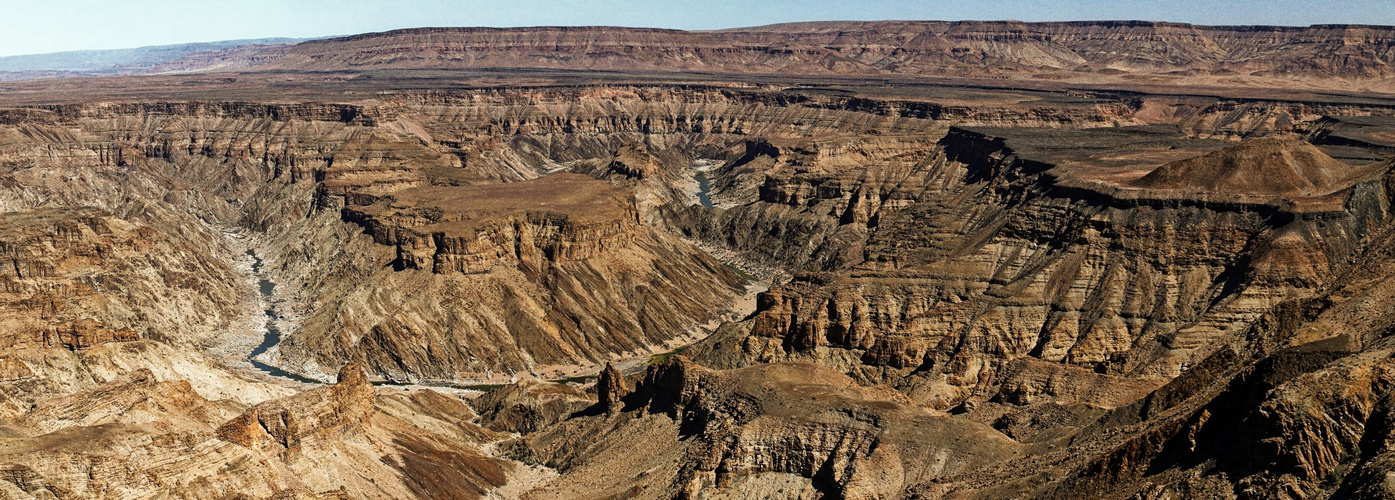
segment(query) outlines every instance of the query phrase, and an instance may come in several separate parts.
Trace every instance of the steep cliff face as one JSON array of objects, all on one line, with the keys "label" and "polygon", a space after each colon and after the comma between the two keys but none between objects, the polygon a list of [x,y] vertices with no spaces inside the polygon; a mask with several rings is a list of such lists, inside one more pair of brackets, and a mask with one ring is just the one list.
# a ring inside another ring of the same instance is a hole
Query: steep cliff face
[{"label": "steep cliff face", "polygon": [[[633,393],[623,396],[623,411],[607,413],[604,408],[535,434],[515,446],[517,453],[558,466],[562,477],[529,494],[529,498],[565,498],[580,495],[628,495],[640,498],[734,498],[754,496],[765,498],[806,498],[822,494],[850,498],[881,498],[902,496],[913,483],[937,483],[947,491],[969,471],[1022,453],[1019,445],[985,425],[960,421],[931,410],[911,406],[903,396],[885,387],[860,387],[850,379],[813,364],[774,364],[726,372],[705,369],[680,356],[649,368]],[[633,453],[637,446],[649,450],[643,454]]]},{"label": "steep cliff face", "polygon": [[[320,182],[313,205],[300,195],[252,197],[249,219],[268,222],[271,264],[291,290],[300,290],[299,331],[276,354],[278,361],[313,374],[317,366],[357,359],[376,374],[398,378],[481,378],[523,370],[548,372],[603,362],[609,354],[645,351],[725,308],[733,277],[720,266],[639,222],[667,223],[662,213],[689,202],[685,187],[695,157],[731,155],[729,147],[751,135],[782,137],[833,133],[829,148],[859,150],[865,160],[905,162],[927,144],[918,134],[936,134],[944,125],[894,106],[846,109],[847,100],[710,90],[621,88],[547,90],[518,95],[484,91],[453,95],[424,95],[372,109],[377,136],[393,131],[416,139],[380,139],[362,155],[349,142],[312,173]],[[616,192],[538,187],[572,178],[557,174],[535,181],[494,186],[487,179],[526,180],[562,167],[607,180],[635,194],[615,204]],[[358,225],[389,253],[368,246],[326,218],[341,202],[343,218]],[[1108,120],[1109,106],[1060,108],[1064,122]],[[848,132],[876,128],[892,137],[862,146]],[[564,192],[590,192],[591,196],[557,201],[563,206],[528,205]],[[622,278],[621,269],[656,269],[652,277]],[[272,219],[286,211],[307,213],[313,222]],[[1020,116],[1015,108],[1001,111],[1007,116]],[[425,335],[426,345],[410,340]],[[485,318],[477,310],[497,311]]]},{"label": "steep cliff face", "polygon": [[344,218],[357,222],[380,244],[394,246],[395,259],[362,282],[329,283],[322,308],[304,321],[301,331],[279,349],[285,362],[330,364],[344,358],[358,360],[375,373],[395,378],[478,379],[518,372],[550,371],[576,365],[597,365],[615,354],[664,350],[665,342],[726,308],[743,281],[719,262],[688,245],[641,223],[633,195],[606,183],[578,174],[558,173],[532,180],[502,184],[420,188],[397,191],[374,204],[344,207]]},{"label": "steep cliff face", "polygon": [[[1305,144],[1294,148],[1341,167],[1347,183],[1267,204],[1253,202],[1283,194],[1259,190],[1189,198],[1175,191],[1105,189],[1077,178],[1080,171],[1051,171],[1052,164],[1019,156],[1008,144],[973,131],[953,130],[936,148],[913,162],[874,164],[842,179],[820,172],[818,160],[805,160],[795,181],[770,171],[758,201],[725,210],[690,210],[709,215],[696,232],[740,248],[804,265],[791,282],[760,295],[757,314],[744,327],[707,340],[693,355],[705,362],[728,367],[787,359],[814,359],[868,382],[887,382],[942,410],[992,397],[1000,390],[1006,363],[1022,356],[1084,367],[1146,381],[1167,380],[1233,340],[1251,322],[1283,300],[1310,295],[1331,280],[1388,214],[1388,200],[1379,178],[1349,178],[1346,167]],[[815,237],[790,237],[783,248],[771,242],[742,248],[740,243],[799,224],[817,230]],[[1281,141],[1239,145],[1229,156],[1274,146],[1267,157],[1277,160],[1292,157]],[[819,258],[821,238],[855,237],[829,246],[854,252],[841,258]],[[1329,183],[1327,170],[1296,174],[1302,186]],[[1266,166],[1265,182],[1278,182],[1272,172],[1289,168],[1287,163]],[[1163,177],[1177,167],[1168,164],[1143,179]],[[1118,405],[1120,400],[1089,400],[1092,405]],[[749,216],[762,213],[789,213],[767,219]]]},{"label": "steep cliff face", "polygon": [[[48,105],[0,112],[0,309],[0,336],[11,348],[0,356],[0,489],[13,496],[208,496],[227,490],[253,496],[435,497],[488,495],[689,497],[1020,497],[1376,494],[1390,457],[1388,392],[1389,162],[1371,161],[1384,131],[1379,115],[1391,110],[1374,99],[1353,104],[931,87],[848,90],[619,84],[379,93],[347,104],[207,101]],[[347,361],[335,387],[278,386],[249,380],[197,351],[236,336],[262,340],[238,320],[265,320],[245,251],[258,255],[283,340],[264,360],[327,380]],[[736,274],[673,232],[791,278],[760,297],[755,315],[729,325],[665,363],[648,356],[730,305],[741,283]],[[591,390],[529,379],[473,400],[478,416],[453,395],[372,387],[368,380],[503,380],[595,370],[615,359]],[[713,207],[693,207],[696,166],[711,180]],[[1293,132],[1314,142],[1270,138],[1237,144],[1226,141]],[[1241,461],[1227,452],[1247,445],[1262,449]],[[491,450],[556,471],[484,456]]]},{"label": "steep cliff face", "polygon": [[894,74],[983,77],[1015,76],[1047,80],[1115,78],[1126,74],[1155,76],[1153,83],[1177,80],[1202,81],[1222,78],[1271,82],[1301,80],[1312,86],[1325,85],[1316,79],[1338,77],[1378,86],[1393,60],[1389,49],[1395,36],[1388,27],[1366,26],[1260,27],[1226,27],[1147,22],[1082,22],[1066,23],[885,21],[800,23],[700,32],[600,27],[484,28],[443,28],[402,30],[307,42],[294,46],[259,69],[304,70],[394,68],[553,68],[557,69],[807,75],[871,75]]},{"label": "steep cliff face", "polygon": [[1104,496],[1274,498],[1297,498],[1389,495],[1382,472],[1389,462],[1389,314],[1371,305],[1390,300],[1390,266],[1384,262],[1391,245],[1389,229],[1373,230],[1370,241],[1354,264],[1325,292],[1313,298],[1283,302],[1250,326],[1241,341],[1222,349],[1148,397],[1106,415],[1081,434],[1080,446],[1092,455],[1063,470],[1039,495],[1046,498],[1067,498],[1087,493]]},{"label": "steep cliff face", "polygon": [[[167,299],[144,293],[129,296],[156,316],[184,315],[142,326],[169,329],[156,339],[203,342],[238,318],[252,291],[231,269],[242,249],[222,233],[241,226],[291,300],[287,318],[305,317],[315,354],[297,360],[334,366],[346,359],[360,359],[380,376],[454,378],[467,374],[523,371],[545,364],[575,365],[654,348],[723,310],[738,279],[717,262],[642,224],[633,197],[594,181],[569,211],[547,210],[547,198],[562,195],[582,178],[541,191],[515,193],[513,206],[499,214],[453,212],[446,224],[488,223],[483,237],[468,227],[412,233],[433,215],[413,212],[467,200],[487,208],[492,188],[467,187],[491,179],[519,180],[539,176],[558,161],[572,161],[610,154],[607,144],[644,136],[638,122],[586,133],[561,132],[557,148],[539,152],[530,149],[539,136],[506,129],[471,137],[491,146],[483,153],[460,143],[433,139],[456,126],[488,131],[497,121],[473,122],[447,106],[252,105],[240,102],[49,106],[4,129],[9,177],[0,199],[15,210],[44,205],[96,207],[144,225],[144,239],[165,229],[183,242],[147,248],[183,252],[209,267],[203,275],[189,268],[188,282],[190,310],[170,308]],[[131,324],[82,313],[62,333],[81,345],[115,336],[98,331],[101,324]],[[447,343],[431,349],[457,352],[453,362],[432,367],[426,352],[397,352],[422,328]],[[393,267],[457,272],[466,276],[418,276],[388,272],[368,281],[345,281],[348,275],[369,276],[380,269],[384,250],[372,240],[391,246]],[[456,331],[457,314],[484,301],[498,306],[474,328]],[[391,216],[336,208],[390,198],[398,203]],[[405,324],[395,302],[404,291],[414,295],[406,310],[428,309]],[[19,247],[14,258],[26,276],[36,248]],[[671,162],[690,157],[686,149],[667,145],[658,153]],[[504,276],[478,277],[506,256]],[[431,296],[459,296],[463,302],[442,308]],[[572,282],[568,295],[554,299],[552,285]],[[522,348],[507,332],[515,323],[526,340]],[[369,337],[367,354],[357,346],[360,337]],[[364,317],[354,309],[365,304],[374,312]],[[478,352],[461,351],[466,336]],[[613,257],[605,265],[593,266],[604,254]],[[666,192],[652,207],[678,195]],[[570,347],[548,339],[570,337]],[[33,289],[15,300],[33,300]]]},{"label": "steep cliff face", "polygon": [[[883,270],[911,268],[969,248],[1001,226],[1038,241],[1079,217],[1116,218],[1114,208],[1098,213],[1086,196],[1075,206],[1025,206],[1002,211],[1041,190],[1030,181],[1044,165],[1028,162],[1015,167],[990,145],[977,152],[966,138],[935,146],[948,121],[1078,127],[1148,118],[1174,121],[1190,134],[1243,122],[1245,134],[1280,129],[1284,124],[1230,117],[1203,123],[1196,117],[1216,113],[1206,102],[1175,103],[1171,114],[1154,116],[1146,104],[1097,99],[958,107],[922,101],[851,98],[828,94],[703,88],[620,87],[412,94],[360,104],[273,104],[201,102],[46,106],[29,109],[4,128],[12,181],[0,194],[10,207],[93,205],[197,245],[201,254],[231,262],[239,252],[218,234],[236,224],[259,234],[252,240],[279,286],[289,341],[277,360],[307,370],[355,359],[379,376],[453,378],[604,361],[611,354],[649,349],[724,307],[732,275],[639,221],[651,222],[741,252],[748,260],[778,268],[832,271],[861,267]],[[485,226],[449,229],[483,214],[465,211],[446,218],[458,200],[494,195],[488,181],[528,179],[567,167],[633,191],[635,200],[619,203],[628,213],[598,222],[549,216],[517,205]],[[625,267],[593,265],[602,255],[625,255],[625,266],[673,255],[674,267],[609,290],[595,298],[568,292],[554,298],[554,284],[575,283],[579,291]],[[690,208],[686,182],[697,157],[727,160],[712,176],[717,215]],[[931,347],[895,347],[865,339],[852,342],[885,364],[913,366]],[[1158,283],[1187,280],[1190,291],[1209,287],[1225,264],[1210,263],[1207,272],[1147,274]],[[533,303],[483,318],[461,313],[477,304]],[[521,348],[499,328],[515,321],[539,340]],[[1259,225],[1242,214],[1217,216],[1240,233],[1255,234]],[[970,274],[982,284],[1012,266],[1037,265],[1028,260]],[[1072,358],[1092,367],[1114,354],[1078,354]],[[1232,253],[1248,244],[1248,236],[1217,240]],[[1071,346],[1022,340],[1056,356]],[[1117,325],[1096,335],[1106,344],[1121,342]],[[421,335],[441,341],[435,348],[410,348]],[[693,290],[696,298],[669,299],[663,290]],[[938,235],[915,232],[918,220],[928,220]],[[970,168],[961,155],[994,156]],[[433,356],[454,360],[436,369],[424,368]],[[763,328],[763,335],[789,336],[790,328]],[[1038,326],[1022,326],[1013,336],[1026,339]],[[218,302],[224,311],[235,294],[221,292]],[[479,326],[464,331],[444,327],[462,322]],[[1085,333],[1102,322],[1086,314]],[[1071,317],[1036,322],[1080,324]],[[993,250],[1024,255],[1016,245]],[[449,347],[463,340],[471,352]],[[1373,113],[1359,106],[1342,112]]]},{"label": "steep cliff face", "polygon": [[691,206],[675,210],[668,223],[679,232],[745,253],[752,260],[771,263],[790,270],[809,269],[823,270],[845,268],[861,262],[870,227],[878,226],[878,213],[886,206],[890,211],[908,204],[923,184],[940,182],[926,174],[937,160],[933,139],[922,136],[894,136],[863,140],[852,137],[833,137],[821,140],[797,139],[746,141],[741,155],[712,171],[713,199],[720,208],[713,209]]},{"label": "steep cliff face", "polygon": [[395,191],[385,200],[372,200],[360,195],[353,198],[374,204],[345,206],[343,218],[359,224],[377,243],[396,247],[399,258],[392,264],[399,269],[425,269],[439,274],[452,273],[476,274],[489,271],[494,265],[517,260],[541,269],[549,264],[585,260],[632,245],[641,225],[634,199],[622,190],[583,175],[559,173],[528,181],[452,187],[425,187]]},{"label": "steep cliff face", "polygon": [[198,244],[176,240],[149,226],[130,223],[97,208],[56,209],[49,208],[0,214],[0,252],[5,262],[0,271],[3,344],[7,349],[86,348],[103,343],[151,338],[171,342],[196,341],[213,330],[224,327],[239,316],[242,290],[227,263],[204,253]]},{"label": "steep cliff face", "polygon": [[[1306,145],[1265,139],[1147,170],[1110,171],[1096,164],[1060,169],[1010,149],[1013,141],[955,129],[941,144],[943,165],[958,165],[959,200],[996,200],[997,208],[956,208],[956,213],[1004,217],[967,245],[917,228],[894,231],[891,246],[868,245],[864,262],[796,275],[792,282],[763,295],[755,318],[725,328],[685,353],[713,366],[741,366],[770,360],[807,359],[835,367],[864,383],[890,381],[913,398],[1002,431],[1019,443],[1042,445],[1025,460],[989,462],[953,478],[920,485],[906,479],[904,495],[940,496],[971,491],[982,497],[1108,498],[1305,498],[1317,495],[1384,495],[1382,468],[1388,464],[1388,315],[1381,306],[1389,293],[1388,164],[1361,169],[1335,162]],[[851,494],[827,479],[806,488],[782,475],[759,475],[717,483],[740,491]],[[702,370],[692,370],[661,393],[682,402],[721,392]],[[833,200],[806,202],[826,190],[797,187],[770,199],[807,208]],[[1150,180],[1177,177],[1199,185],[1141,183],[1150,190],[1127,187],[1140,176]],[[897,218],[891,208],[882,208],[873,236]],[[923,208],[914,220],[954,229]],[[1000,246],[1024,237],[1043,250],[1025,244],[1009,253]],[[1031,297],[1045,297],[1047,307],[1034,316]],[[984,265],[978,286],[965,270]],[[1229,183],[1230,188],[1202,197],[1214,183]],[[814,213],[827,220],[844,211],[821,209]],[[1013,325],[1021,325],[1024,340],[1014,344]],[[974,257],[988,247],[997,260]],[[747,431],[761,426],[744,420],[737,427]],[[1103,333],[1114,320],[1116,340]],[[761,146],[762,155],[789,154]],[[1073,268],[1062,275],[1060,260]]]}]

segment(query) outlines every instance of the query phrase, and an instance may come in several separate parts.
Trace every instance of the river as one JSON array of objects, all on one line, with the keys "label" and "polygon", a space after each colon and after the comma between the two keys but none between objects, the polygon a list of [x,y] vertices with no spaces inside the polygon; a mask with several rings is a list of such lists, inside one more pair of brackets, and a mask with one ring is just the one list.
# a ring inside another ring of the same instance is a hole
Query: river
[{"label": "river", "polygon": [[[264,335],[260,344],[251,351],[246,358],[253,367],[271,376],[293,380],[304,383],[319,384],[323,382],[295,374],[258,360],[258,357],[280,342],[282,333],[277,323],[280,318],[275,307],[274,291],[277,285],[263,274],[263,259],[250,248],[246,253],[253,259],[252,270],[258,281],[259,291],[263,300],[267,305],[265,311]],[[697,182],[697,188],[693,193],[703,207],[714,207],[710,196],[710,181],[705,172],[717,163],[713,161],[700,161],[692,178]],[[432,387],[478,390],[487,390],[494,385],[459,385],[439,383],[427,384]],[[418,385],[375,381],[374,385]],[[595,375],[582,376],[555,380],[560,381],[591,378]]]},{"label": "river", "polygon": [[700,170],[694,175],[694,179],[698,182],[698,190],[696,193],[697,198],[702,206],[710,208],[714,206],[710,198],[710,181],[705,172]]},{"label": "river", "polygon": [[253,250],[247,250],[247,254],[254,259],[252,269],[259,281],[259,290],[263,299],[268,306],[264,311],[266,316],[265,331],[262,342],[251,351],[247,359],[252,366],[272,376],[291,379],[299,382],[315,384],[319,384],[323,382],[295,374],[255,359],[280,342],[281,332],[276,322],[279,318],[274,305],[273,293],[276,285],[262,274],[263,261]]},{"label": "river", "polygon": [[[714,207],[714,204],[710,197],[711,191],[710,179],[707,175],[706,172],[720,165],[720,160],[710,159],[698,159],[693,161],[692,168],[693,173],[692,178],[696,184],[696,189],[690,191],[691,193],[703,207]],[[689,184],[690,188],[695,187]]]}]

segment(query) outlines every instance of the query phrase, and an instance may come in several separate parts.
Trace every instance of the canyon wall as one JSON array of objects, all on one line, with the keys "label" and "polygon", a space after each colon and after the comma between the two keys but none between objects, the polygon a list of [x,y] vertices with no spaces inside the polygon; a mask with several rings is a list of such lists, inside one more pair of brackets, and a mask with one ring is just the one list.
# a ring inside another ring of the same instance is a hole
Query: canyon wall
[{"label": "canyon wall", "polygon": [[1327,25],[1304,27],[1248,26],[1205,26],[1141,21],[1041,23],[985,22],[882,21],[796,23],[712,31],[688,31],[603,27],[480,28],[434,28],[402,30],[304,42],[286,49],[274,49],[275,58],[253,68],[282,70],[469,69],[502,69],[525,68],[604,71],[857,77],[896,75],[939,78],[954,77],[1170,85],[1232,86],[1241,82],[1269,87],[1362,88],[1386,90],[1395,32],[1383,26]]},{"label": "canyon wall", "polygon": [[[143,496],[177,488],[191,498],[233,488],[251,496],[476,497],[528,490],[532,498],[604,495],[647,497],[1019,497],[1375,494],[1388,457],[1388,312],[1391,165],[1377,154],[1391,107],[1378,102],[1291,102],[1099,92],[1088,95],[1013,89],[971,98],[963,88],[910,97],[789,88],[600,85],[390,92],[339,103],[196,101],[45,104],[0,111],[0,310],[4,310],[0,411],[7,433],[0,480],[32,496]],[[229,337],[260,342],[269,307],[283,337],[262,359],[291,372],[339,382],[327,388],[275,383],[230,369]],[[678,355],[667,354],[734,305],[746,272],[776,279],[749,317],[736,317]],[[422,389],[374,388],[370,382],[501,382],[521,380],[470,402]],[[532,379],[594,373],[607,366],[590,389]],[[698,169],[711,183],[711,208],[695,202]],[[1263,450],[1237,459],[1227,450],[1257,444]],[[276,285],[265,299],[255,293],[260,278]]]}]

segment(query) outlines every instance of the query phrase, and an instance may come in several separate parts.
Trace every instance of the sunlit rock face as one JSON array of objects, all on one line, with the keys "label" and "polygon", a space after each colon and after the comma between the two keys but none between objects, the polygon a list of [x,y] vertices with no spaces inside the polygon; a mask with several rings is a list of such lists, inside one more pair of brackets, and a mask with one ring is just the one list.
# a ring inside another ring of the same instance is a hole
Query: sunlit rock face
[{"label": "sunlit rock face", "polygon": [[1390,458],[1391,198],[1395,103],[1360,90],[1388,86],[1384,27],[1216,28],[1154,23],[889,23],[790,24],[719,32],[578,28],[414,30],[326,40],[260,54],[205,55],[208,61],[244,57],[248,71],[6,83],[0,95],[0,365],[0,488],[8,498],[343,498],[1335,498],[1385,495]]}]

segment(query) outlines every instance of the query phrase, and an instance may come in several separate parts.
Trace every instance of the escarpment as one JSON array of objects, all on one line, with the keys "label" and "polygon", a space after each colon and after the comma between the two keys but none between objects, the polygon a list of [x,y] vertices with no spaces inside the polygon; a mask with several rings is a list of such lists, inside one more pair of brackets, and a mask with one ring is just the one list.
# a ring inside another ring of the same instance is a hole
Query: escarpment
[{"label": "escarpment", "polygon": [[482,273],[509,257],[542,269],[553,263],[586,260],[632,245],[641,225],[634,199],[622,190],[579,174],[559,173],[528,181],[452,187],[424,187],[397,191],[374,205],[351,205],[344,208],[344,218],[360,225],[378,243],[397,247],[398,259],[392,264],[399,269],[425,269],[437,273]]},{"label": "escarpment", "polygon": [[[722,266],[647,226],[649,222],[738,252],[753,262],[794,271],[890,273],[903,283],[868,294],[902,294],[917,272],[956,284],[927,299],[941,305],[982,294],[1011,296],[1032,271],[1044,291],[1011,307],[1014,353],[1040,351],[1047,360],[1069,359],[1086,367],[1119,366],[1124,339],[1154,338],[1171,346],[1173,330],[1209,336],[1224,322],[1252,317],[1262,304],[1325,279],[1323,263],[1290,260],[1310,247],[1299,226],[1269,232],[1250,211],[1197,210],[1217,234],[1199,254],[1217,253],[1179,270],[1163,256],[1146,265],[1111,261],[1112,232],[1140,233],[1139,248],[1155,246],[1176,214],[1164,195],[1146,209],[1110,189],[1039,171],[1064,162],[1047,157],[1025,160],[961,127],[937,144],[947,120],[1013,125],[1052,123],[1074,127],[1159,116],[1149,105],[1098,98],[973,106],[956,111],[930,100],[863,99],[812,93],[658,86],[404,94],[401,99],[354,105],[264,105],[210,102],[39,106],[36,117],[6,132],[21,167],[11,175],[69,204],[83,203],[48,175],[59,164],[90,165],[91,204],[150,223],[169,214],[172,233],[190,242],[209,241],[210,225],[239,226],[267,235],[256,242],[289,303],[286,342],[270,359],[305,373],[330,375],[323,367],[355,359],[375,375],[399,379],[465,379],[579,364],[598,367],[608,356],[651,350],[724,308],[736,281]],[[835,337],[877,366],[919,367],[935,344],[907,338],[872,340],[862,319],[782,319],[772,306],[759,320],[761,336],[810,347]],[[566,212],[515,205],[501,215],[453,205],[464,199],[519,198],[508,187],[566,167],[632,191],[633,199]],[[1231,264],[1245,258],[1293,276],[1236,304],[1216,299],[1246,272]],[[1204,100],[1168,104],[1186,129],[1165,139],[1178,141],[1207,126],[1229,127],[1238,117],[1201,121],[1198,114],[1224,112]],[[710,173],[717,210],[689,207],[685,186],[695,159],[721,161]],[[973,322],[967,307],[948,323],[881,319],[878,331],[929,331]],[[1121,299],[1083,293],[1132,281],[1153,289]],[[654,279],[613,279],[649,259],[679,262],[655,269]],[[1174,373],[1192,357],[1164,362],[1127,361],[1158,377]],[[1106,234],[1062,259],[1053,241]],[[1339,238],[1324,242],[1323,259],[1342,259],[1352,245]],[[1097,316],[1071,303],[1133,301]],[[830,278],[807,276],[766,298],[774,304],[791,291]],[[515,304],[483,318],[464,312],[479,304]],[[1239,258],[1257,234],[1276,242]],[[975,263],[947,271],[931,269],[946,258]],[[1235,310],[1202,321],[1200,310],[1215,305]],[[600,280],[619,284],[594,297],[588,291]],[[511,330],[516,323],[531,340],[519,348]],[[231,249],[209,243],[202,252],[228,257]],[[625,213],[589,221],[580,212]],[[31,196],[9,198],[19,208],[36,203]],[[823,325],[826,320],[849,332],[825,334]],[[435,295],[448,298],[435,306],[415,305]],[[1143,324],[1162,325],[1155,333],[1140,333]],[[1116,200],[1103,212],[1095,204],[1101,199]],[[170,201],[192,207],[180,216]],[[1040,297],[1074,293],[1067,301]],[[828,310],[810,302],[801,311]],[[991,242],[1005,234],[1013,243]]]},{"label": "escarpment", "polygon": [[[1335,161],[1305,144],[1270,139],[1193,153],[1195,161],[1159,155],[1156,163],[1113,165],[1085,154],[1039,149],[1033,138],[951,130],[937,153],[952,174],[950,198],[974,203],[953,208],[970,220],[938,219],[923,193],[906,210],[935,228],[969,227],[940,233],[890,225],[903,216],[886,207],[867,218],[877,220],[859,262],[796,273],[792,281],[761,295],[757,314],[684,352],[706,364],[734,367],[784,360],[811,360],[851,375],[864,385],[886,381],[914,399],[1000,430],[1022,443],[1066,444],[1062,454],[1038,449],[1027,462],[989,464],[967,476],[979,495],[1051,497],[1173,495],[1186,498],[1273,495],[1284,499],[1337,494],[1383,494],[1376,471],[1388,463],[1388,451],[1369,436],[1386,431],[1384,353],[1389,316],[1381,307],[1389,274],[1388,163],[1359,168]],[[853,197],[803,201],[835,190],[785,189],[785,195],[709,213],[715,217],[791,202],[832,225],[855,223],[818,204],[836,201],[850,207]],[[907,490],[921,495],[944,495],[956,489],[944,481]],[[1172,177],[1197,185],[1158,184],[1155,179]],[[671,389],[671,398],[689,399],[689,389]],[[997,246],[1019,238],[1027,239],[1016,248]]]},{"label": "escarpment", "polygon": [[[557,173],[531,180],[502,184],[414,188],[391,193],[372,205],[350,205],[343,209],[344,218],[359,223],[376,242],[395,247],[393,260],[364,281],[336,284],[343,292],[317,314],[306,318],[302,331],[279,349],[287,359],[329,364],[340,357],[359,361],[375,373],[396,378],[476,379],[522,371],[535,372],[562,366],[604,363],[612,354],[645,352],[656,348],[728,305],[742,280],[719,262],[687,244],[642,224],[632,195],[606,183],[579,174]],[[424,334],[429,342],[420,345],[415,338]]]},{"label": "escarpment", "polygon": [[[529,457],[554,463],[568,474],[530,494],[535,498],[560,498],[572,495],[610,495],[626,492],[644,497],[751,495],[772,498],[799,498],[803,495],[834,494],[850,498],[895,497],[907,494],[918,483],[936,483],[941,492],[955,489],[958,475],[1021,453],[1017,444],[985,425],[960,421],[935,411],[911,406],[905,397],[885,387],[865,387],[816,364],[780,363],[726,372],[705,369],[678,355],[648,369],[619,412],[592,414],[572,419],[527,438],[519,446]],[[632,451],[638,446],[650,451],[639,457]],[[629,470],[645,470],[639,477],[623,473]]]},{"label": "escarpment", "polygon": [[[713,213],[713,219],[769,221],[755,224],[709,225],[698,217],[695,232],[729,243],[793,227],[816,228],[814,236],[792,238],[785,248],[764,244],[759,253],[785,257],[804,268],[788,283],[760,295],[756,313],[743,328],[706,340],[713,348],[697,350],[696,358],[727,367],[783,360],[811,360],[833,366],[865,382],[891,383],[924,403],[947,409],[991,398],[999,390],[1008,361],[1025,357],[1084,367],[1100,373],[1137,379],[1145,388],[1171,378],[1237,338],[1251,322],[1282,301],[1311,295],[1337,276],[1365,245],[1368,233],[1385,224],[1390,202],[1379,176],[1347,176],[1348,167],[1305,145],[1303,151],[1328,170],[1296,169],[1294,185],[1325,187],[1231,190],[1212,198],[1202,189],[1141,193],[1110,181],[1148,173],[1129,166],[1113,167],[1067,152],[1038,150],[1033,136],[1002,139],[970,131],[952,130],[939,145],[911,161],[872,166],[837,177],[820,173],[836,163],[819,156],[786,156],[805,180],[793,184],[777,173],[768,174],[757,201]],[[1255,178],[1279,183],[1267,162],[1290,158],[1285,142],[1257,141],[1203,157],[1281,148],[1255,161],[1266,165]],[[819,241],[852,236],[854,242],[831,245],[852,254],[820,258]],[[1142,178],[1147,182],[1176,168],[1171,163]],[[1222,161],[1217,172],[1246,172]],[[1115,405],[1122,401],[1097,398],[1090,404]],[[1231,195],[1266,202],[1236,202]],[[1070,161],[1068,169],[1049,161]]]},{"label": "escarpment", "polygon": [[[1378,229],[1338,281],[1314,297],[1283,302],[1251,325],[1241,341],[1223,348],[1151,395],[1102,417],[1081,436],[1098,436],[1080,446],[1096,451],[1042,490],[1041,498],[1066,498],[1084,493],[1119,497],[1132,494],[1298,498],[1317,496],[1383,495],[1388,493],[1373,472],[1387,465],[1389,450],[1382,436],[1388,433],[1387,392],[1389,338],[1385,331],[1390,315],[1368,307],[1388,300],[1390,268],[1377,257],[1389,254],[1390,231]],[[1128,429],[1116,438],[1104,438],[1106,429]]]},{"label": "escarpment", "polygon": [[[51,81],[69,93],[5,84],[0,112],[0,347],[0,488],[9,496],[331,498],[1176,498],[1381,496],[1389,467],[1392,244],[1389,99],[1304,89],[1159,90],[1119,75],[1150,75],[1159,87],[1226,74],[1250,83],[1283,81],[1282,54],[1243,54],[1262,37],[1320,41],[1324,29],[1216,29],[1140,23],[1028,25],[1003,37],[998,24],[847,24],[695,34],[568,29],[407,32],[321,42],[286,51],[286,64],[356,63],[354,71],[163,75],[130,81]],[[693,35],[705,76],[624,73],[650,42]],[[420,70],[421,65],[510,64],[535,52],[540,32],[577,66],[614,64],[614,72]],[[798,73],[816,54],[822,71],[948,72],[963,76],[1046,75],[1002,82],[813,78]],[[914,59],[862,60],[887,26],[902,34],[939,30]],[[1382,84],[1342,65],[1302,71]],[[1168,52],[1209,36],[1225,54]],[[1329,29],[1370,45],[1384,35],[1351,27]],[[1120,60],[1107,54],[1121,43],[1144,43],[1148,50]],[[733,77],[775,65],[792,73],[775,78]],[[1004,45],[1052,50],[1024,61]],[[739,68],[729,59],[751,49],[761,54]],[[314,54],[341,42],[364,50]],[[738,38],[738,52],[704,42]],[[442,59],[390,59],[417,50]]]},{"label": "escarpment", "polygon": [[[645,224],[673,225],[664,214],[687,202],[692,161],[705,156],[726,156],[732,143],[752,134],[789,135],[783,124],[798,121],[797,136],[848,127],[890,129],[894,136],[859,147],[850,135],[833,135],[830,148],[855,150],[867,161],[919,162],[926,142],[915,133],[939,130],[937,121],[881,110],[885,115],[834,107],[843,101],[702,90],[690,94],[654,89],[598,89],[539,92],[529,106],[517,105],[512,95],[483,92],[451,97],[426,96],[379,119],[373,141],[351,140],[320,164],[315,202],[284,200],[320,221],[307,226],[332,224],[327,214],[336,210],[391,253],[366,248],[340,229],[328,241],[301,224],[268,229],[302,245],[286,245],[288,277],[322,299],[298,311],[300,330],[273,353],[279,363],[305,373],[323,373],[319,367],[355,359],[375,374],[398,380],[488,378],[519,371],[556,372],[570,366],[597,366],[612,354],[648,351],[724,309],[736,280],[722,266]],[[633,197],[601,192],[564,173],[541,177],[545,170],[570,168],[631,191]],[[564,182],[593,196],[532,205],[565,192],[544,187]],[[745,187],[714,193],[720,199],[740,196]],[[395,131],[410,133],[420,142],[383,135]],[[432,306],[417,305],[428,296],[447,297]],[[653,267],[653,275],[617,272]],[[406,339],[424,333],[430,340],[424,345]],[[350,245],[367,258],[343,252]],[[867,212],[867,202],[851,210]]]},{"label": "escarpment", "polygon": [[[612,27],[448,28],[409,29],[306,42],[290,47],[268,49],[270,60],[254,68],[261,70],[487,69],[516,68],[751,75],[855,75],[868,78],[890,75],[1068,80],[1082,82],[1129,81],[1129,77],[1150,76],[1153,84],[1262,82],[1271,86],[1295,80],[1332,78],[1384,88],[1378,80],[1387,75],[1392,60],[1388,47],[1395,35],[1389,27],[1350,25],[1291,27],[1197,26],[1184,24],[1134,21],[1061,23],[882,21],[795,23],[714,31],[687,31]],[[1342,86],[1311,81],[1304,84]]]},{"label": "escarpment", "polygon": [[239,291],[227,265],[193,245],[173,239],[150,226],[130,223],[102,210],[91,208],[58,209],[46,208],[0,214],[0,283],[4,283],[0,301],[3,331],[0,341],[7,349],[86,348],[103,343],[152,338],[173,343],[191,340],[188,330],[213,329],[236,317]]}]

